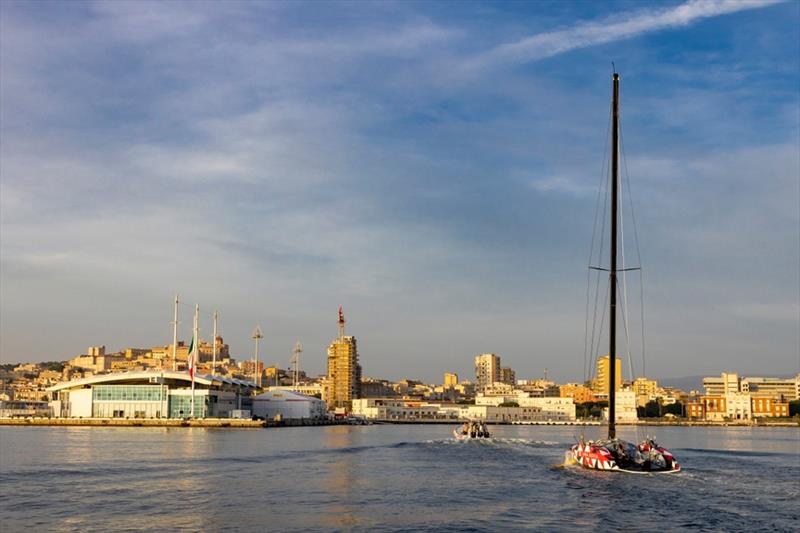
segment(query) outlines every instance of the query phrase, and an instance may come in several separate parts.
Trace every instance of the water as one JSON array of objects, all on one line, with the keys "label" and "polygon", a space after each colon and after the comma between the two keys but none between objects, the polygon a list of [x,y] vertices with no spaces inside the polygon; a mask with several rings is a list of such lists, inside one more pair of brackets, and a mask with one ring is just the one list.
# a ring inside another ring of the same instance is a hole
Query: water
[{"label": "water", "polygon": [[[572,427],[534,426],[494,426],[492,441],[456,442],[449,438],[452,426],[378,426],[292,428],[261,430],[217,430],[190,428],[92,428],[0,427],[0,529],[4,533],[18,531],[260,531],[356,530],[361,531],[435,530],[454,531],[621,529],[640,531],[796,531],[800,522],[800,430],[796,428],[657,428],[657,437],[674,452],[685,471],[674,475],[633,475],[595,472],[557,466],[578,429]],[[636,439],[636,430],[623,427],[622,438]],[[586,438],[599,429],[589,427]]]}]

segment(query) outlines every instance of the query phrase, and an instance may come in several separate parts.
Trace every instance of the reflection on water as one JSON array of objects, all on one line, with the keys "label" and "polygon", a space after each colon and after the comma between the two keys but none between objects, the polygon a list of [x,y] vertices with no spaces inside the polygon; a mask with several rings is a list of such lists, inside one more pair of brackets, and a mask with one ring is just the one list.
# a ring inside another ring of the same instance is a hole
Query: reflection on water
[{"label": "reflection on water", "polygon": [[[456,442],[449,437],[451,426],[339,426],[258,430],[213,430],[198,428],[48,428],[0,427],[0,524],[5,531],[191,531],[426,530],[447,531],[531,528],[552,531],[583,529],[661,529],[749,530],[792,531],[799,518],[796,502],[800,495],[800,429],[655,427],[644,429],[673,451],[685,469],[681,474],[666,476],[632,476],[555,467],[578,432],[578,428],[509,426],[493,428],[494,439],[478,442]],[[621,437],[638,438],[636,428],[622,427]]]},{"label": "reflection on water", "polygon": [[[352,504],[351,489],[356,483],[352,453],[345,453],[331,458],[328,467],[328,471],[323,481],[323,485],[333,498],[334,503],[325,508],[325,516],[323,524],[329,527],[347,527],[356,525],[360,522],[357,512],[357,508]],[[348,426],[330,427],[323,435],[323,447],[330,449],[348,450],[352,448],[354,443],[354,433],[350,431]]]}]

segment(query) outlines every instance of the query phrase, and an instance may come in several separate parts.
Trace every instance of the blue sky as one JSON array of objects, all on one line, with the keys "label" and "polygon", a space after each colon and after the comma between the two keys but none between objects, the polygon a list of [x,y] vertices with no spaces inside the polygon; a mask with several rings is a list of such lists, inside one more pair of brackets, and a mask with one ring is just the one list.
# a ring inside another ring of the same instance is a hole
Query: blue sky
[{"label": "blue sky", "polygon": [[[250,331],[261,324],[267,361],[287,365],[295,340],[304,342],[303,368],[322,373],[325,346],[336,333],[336,309],[344,304],[349,332],[358,337],[365,375],[439,380],[446,370],[472,377],[472,356],[495,351],[523,377],[539,377],[546,366],[559,381],[583,378],[586,271],[597,187],[603,177],[612,59],[622,75],[623,140],[637,218],[645,276],[647,375],[669,377],[732,371],[775,374],[800,371],[800,135],[800,3],[720,2],[469,2],[282,3],[252,2],[3,2],[0,6],[0,360],[63,360],[99,343],[113,349],[169,343],[172,293],[208,312],[220,310],[220,330],[237,358],[251,354]],[[190,307],[183,307],[182,337],[189,336]],[[210,336],[210,319],[203,315],[203,334]]]}]

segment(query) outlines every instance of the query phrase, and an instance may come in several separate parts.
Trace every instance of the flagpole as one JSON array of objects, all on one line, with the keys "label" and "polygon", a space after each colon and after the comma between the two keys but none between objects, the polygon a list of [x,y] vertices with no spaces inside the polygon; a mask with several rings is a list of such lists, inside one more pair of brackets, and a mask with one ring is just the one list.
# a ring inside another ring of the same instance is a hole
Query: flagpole
[{"label": "flagpole", "polygon": [[[176,293],[174,303],[174,319],[172,323],[173,325],[173,340],[172,351],[173,367],[173,371],[177,371],[177,358],[176,354],[177,350],[177,335],[178,317],[178,313],[179,295]],[[162,366],[163,369],[163,363]]]},{"label": "flagpole", "polygon": [[199,304],[196,304],[196,307],[194,319],[194,327],[193,336],[194,340],[193,344],[192,353],[189,354],[190,360],[189,368],[191,381],[191,418],[194,418],[195,404],[195,382],[194,375],[196,355],[198,351],[199,337],[198,333],[199,325]]},{"label": "flagpole", "polygon": [[212,376],[215,375],[216,365],[217,343],[217,326],[218,314],[216,310],[213,315],[213,332],[212,355]]}]

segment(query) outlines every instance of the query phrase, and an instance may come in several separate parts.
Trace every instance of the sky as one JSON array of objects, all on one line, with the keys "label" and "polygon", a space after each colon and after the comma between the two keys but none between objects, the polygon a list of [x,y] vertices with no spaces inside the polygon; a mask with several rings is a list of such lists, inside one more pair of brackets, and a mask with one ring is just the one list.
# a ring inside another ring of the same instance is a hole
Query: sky
[{"label": "sky", "polygon": [[211,312],[219,311],[219,330],[236,358],[252,357],[255,324],[263,329],[261,359],[287,368],[295,341],[305,346],[300,367],[315,375],[324,371],[326,345],[337,335],[337,308],[343,305],[349,334],[356,335],[365,376],[440,382],[444,371],[472,379],[475,354],[494,352],[522,378],[550,377],[563,382],[585,378],[586,354],[605,348],[587,349],[587,276],[599,187],[607,174],[612,61],[620,75],[626,202],[626,265],[639,266],[631,227],[635,216],[644,290],[640,299],[638,270],[628,274],[634,373],[663,378],[737,371],[743,374],[793,374],[800,371],[800,3],[763,1],[615,2],[16,2],[0,2],[0,362],[66,360],[97,344],[112,350],[170,344],[173,294],[181,294],[180,338],[189,339],[194,303],[201,306],[201,337],[211,338]]}]

